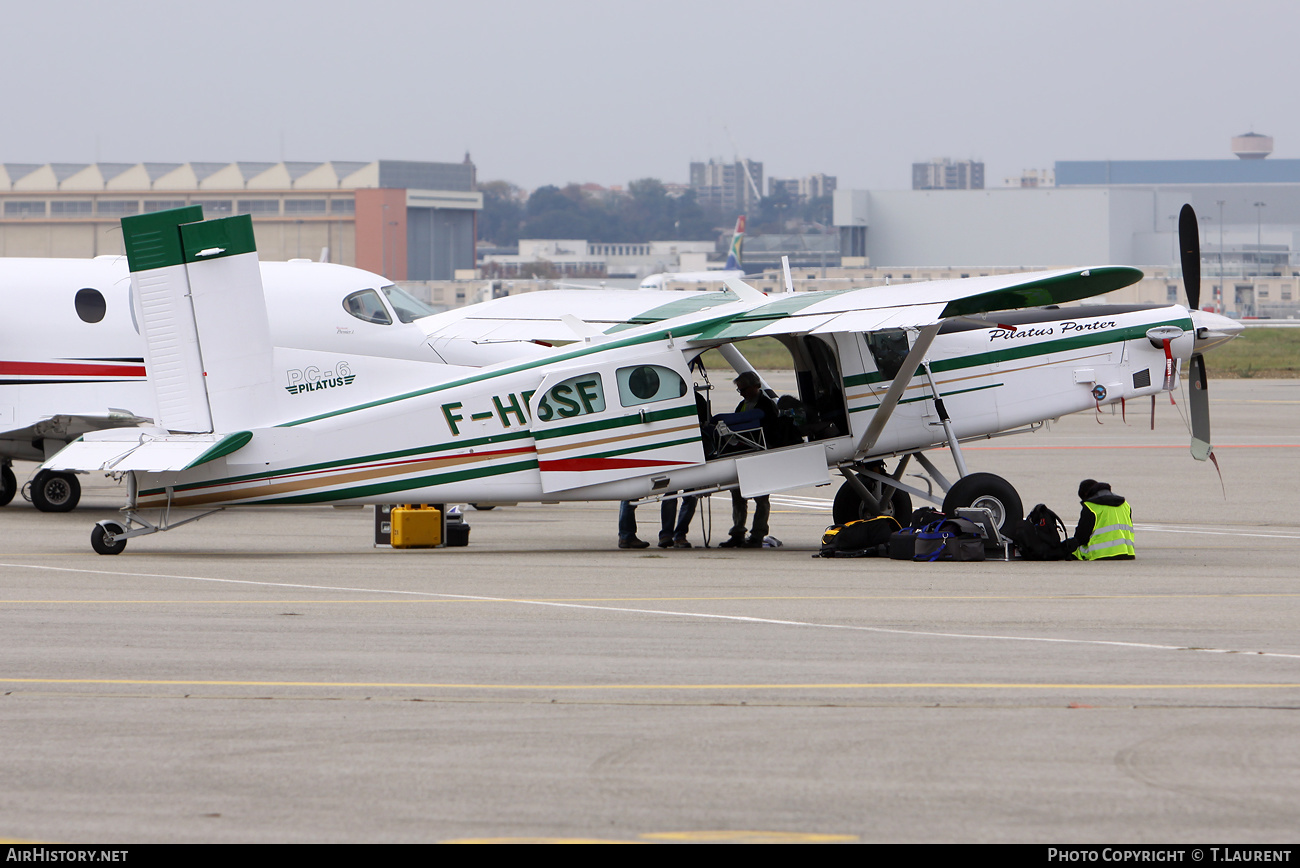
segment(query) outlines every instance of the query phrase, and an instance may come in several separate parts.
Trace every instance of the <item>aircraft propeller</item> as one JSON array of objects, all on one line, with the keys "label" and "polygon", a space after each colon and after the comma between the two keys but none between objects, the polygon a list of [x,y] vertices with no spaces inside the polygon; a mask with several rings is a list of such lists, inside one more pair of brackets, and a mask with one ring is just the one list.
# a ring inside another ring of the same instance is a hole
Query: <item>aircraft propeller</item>
[{"label": "aircraft propeller", "polygon": [[[1196,460],[1203,461],[1212,458],[1207,373],[1203,354],[1195,351],[1190,358],[1189,375],[1190,385],[1189,400],[1192,432],[1191,453]],[[1190,311],[1200,310],[1200,252],[1198,224],[1195,212],[1190,204],[1185,204],[1181,210],[1179,220],[1179,245],[1183,278]]]}]

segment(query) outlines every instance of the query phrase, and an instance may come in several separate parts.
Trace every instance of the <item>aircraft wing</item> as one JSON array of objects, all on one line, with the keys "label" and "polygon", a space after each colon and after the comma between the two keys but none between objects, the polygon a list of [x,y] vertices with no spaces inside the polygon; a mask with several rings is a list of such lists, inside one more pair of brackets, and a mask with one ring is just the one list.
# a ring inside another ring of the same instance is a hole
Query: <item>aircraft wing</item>
[{"label": "aircraft wing", "polygon": [[43,469],[117,472],[130,470],[156,472],[185,470],[229,454],[243,447],[252,439],[252,432],[245,431],[228,434],[165,434],[143,429],[113,429],[86,434],[82,439],[70,444],[42,465]]},{"label": "aircraft wing", "polygon": [[573,341],[581,337],[562,319],[567,313],[609,333],[681,318],[692,321],[707,320],[725,305],[733,305],[734,314],[704,327],[695,339],[724,341],[756,336],[851,331],[862,332],[907,326],[921,326],[948,317],[1071,302],[1112,291],[1142,279],[1140,270],[1119,265],[1094,268],[1031,272],[858,289],[798,293],[774,297],[761,296],[756,290],[742,297],[731,291],[688,293],[668,291],[592,290],[545,291],[506,297],[417,320],[431,340],[465,340],[481,343],[517,341]]},{"label": "aircraft wing", "polygon": [[829,292],[809,292],[782,296],[706,326],[691,339],[698,341],[725,341],[765,335],[871,331],[908,326],[925,326],[945,318],[1021,308],[1065,303],[1099,295],[1134,283],[1142,278],[1141,270],[1120,265],[1093,268],[1032,272]]},{"label": "aircraft wing", "polygon": [[603,331],[655,322],[737,301],[737,297],[729,292],[686,293],[672,291],[595,289],[591,290],[557,290],[529,293],[497,299],[415,320],[431,340],[457,339],[485,343],[520,341],[574,341],[580,338],[563,320],[564,315],[573,315]]}]

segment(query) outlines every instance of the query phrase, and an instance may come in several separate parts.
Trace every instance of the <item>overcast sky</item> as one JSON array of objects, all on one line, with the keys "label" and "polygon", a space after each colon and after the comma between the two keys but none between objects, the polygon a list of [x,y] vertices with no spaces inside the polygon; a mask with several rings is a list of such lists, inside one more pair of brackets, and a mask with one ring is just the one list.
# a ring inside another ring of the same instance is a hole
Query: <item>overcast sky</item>
[{"label": "overcast sky", "polygon": [[612,185],[647,176],[684,183],[691,160],[742,155],[763,161],[767,175],[837,174],[841,187],[907,188],[911,162],[938,156],[984,160],[988,187],[1023,169],[1049,167],[1059,159],[1230,159],[1229,138],[1251,129],[1274,136],[1277,158],[1299,158],[1300,4],[1283,0],[1194,0],[911,2],[656,0],[652,2],[409,2],[402,0],[296,3],[238,0],[207,4],[130,0],[51,2],[4,5],[0,49],[0,162],[361,160],[392,159],[459,161],[470,150],[482,180],[505,179],[528,188],[574,181]]}]

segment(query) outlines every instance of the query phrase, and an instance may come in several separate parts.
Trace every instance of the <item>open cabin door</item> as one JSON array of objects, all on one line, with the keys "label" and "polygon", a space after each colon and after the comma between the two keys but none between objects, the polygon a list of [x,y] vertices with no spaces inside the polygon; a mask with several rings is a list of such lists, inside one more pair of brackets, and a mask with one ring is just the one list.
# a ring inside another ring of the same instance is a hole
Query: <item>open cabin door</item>
[{"label": "open cabin door", "polygon": [[530,400],[531,428],[536,445],[543,491],[549,493],[642,476],[671,474],[675,470],[705,462],[699,420],[690,374],[679,351],[619,362],[596,363],[586,367],[575,366],[549,373]]}]

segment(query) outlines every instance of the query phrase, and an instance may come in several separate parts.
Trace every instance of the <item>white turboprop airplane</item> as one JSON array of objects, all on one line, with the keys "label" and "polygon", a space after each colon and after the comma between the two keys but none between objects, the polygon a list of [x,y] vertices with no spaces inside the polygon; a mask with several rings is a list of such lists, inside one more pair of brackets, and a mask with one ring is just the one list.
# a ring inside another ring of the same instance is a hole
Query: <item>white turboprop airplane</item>
[{"label": "white turboprop airplane", "polygon": [[[10,315],[0,366],[0,507],[10,502],[19,488],[12,466],[14,460],[43,461],[86,432],[152,423],[157,416],[155,396],[145,381],[144,345],[129,295],[130,277],[125,256],[102,256],[94,259],[56,260],[0,258],[0,304]],[[543,350],[535,345],[477,346],[443,340],[435,349],[414,320],[432,312],[381,276],[346,266],[297,261],[260,263],[272,342],[276,348],[284,399],[293,405],[327,407],[368,380],[394,386],[399,381],[418,386],[428,381],[422,363],[479,365]],[[76,506],[81,488],[74,473],[40,471],[31,481],[32,504],[44,511],[69,511]]]},{"label": "white turboprop airplane", "polygon": [[[899,505],[900,492],[930,496],[899,481],[912,455],[944,488],[943,507],[987,506],[1002,525],[1022,512],[1015,489],[999,476],[966,472],[959,442],[1032,427],[1044,419],[1175,388],[1181,364],[1191,358],[1194,374],[1204,371],[1200,352],[1239,330],[1233,321],[1180,306],[1000,311],[1071,301],[1117,289],[1141,278],[1136,268],[1102,267],[769,298],[736,280],[728,293],[675,294],[677,300],[603,331],[555,308],[515,320],[533,331],[561,324],[576,341],[538,358],[505,362],[471,371],[426,366],[426,383],[415,390],[372,383],[345,396],[334,389],[330,408],[303,412],[278,395],[268,326],[256,318],[261,290],[250,221],[246,217],[164,226],[158,214],[122,220],[136,298],[147,339],[146,365],[159,402],[158,427],[90,432],[45,463],[45,470],[109,471],[126,476],[129,496],[121,521],[102,521],[92,529],[92,547],[116,555],[134,537],[166,530],[227,507],[253,504],[654,500],[673,492],[702,494],[736,487],[749,497],[827,482],[830,467],[845,475],[836,515]],[[747,367],[733,343],[768,334],[785,343],[795,362],[806,441],[766,449],[760,433],[701,417],[692,387],[701,353],[716,347],[741,371]],[[455,332],[433,337],[466,341],[474,327],[496,334],[508,323],[489,315],[457,319]],[[963,477],[949,485],[922,453],[947,445]],[[1208,405],[1193,398],[1193,452],[1208,455]],[[166,352],[179,343],[193,348],[189,353]],[[944,353],[933,351],[946,327]],[[900,458],[891,475],[882,462]],[[204,510],[182,520],[180,510]]]},{"label": "white turboprop airplane", "polygon": [[745,276],[741,264],[741,255],[745,231],[746,215],[738,215],[726,262],[721,270],[693,272],[663,272],[650,275],[643,279],[637,288],[644,290],[662,290],[667,282],[690,283],[696,284],[722,282],[729,278],[741,279]]}]

